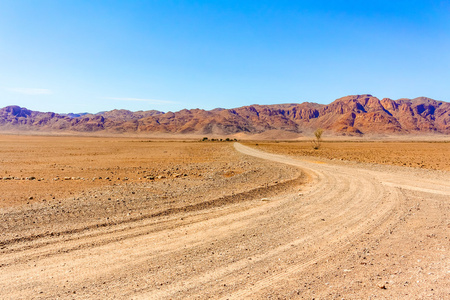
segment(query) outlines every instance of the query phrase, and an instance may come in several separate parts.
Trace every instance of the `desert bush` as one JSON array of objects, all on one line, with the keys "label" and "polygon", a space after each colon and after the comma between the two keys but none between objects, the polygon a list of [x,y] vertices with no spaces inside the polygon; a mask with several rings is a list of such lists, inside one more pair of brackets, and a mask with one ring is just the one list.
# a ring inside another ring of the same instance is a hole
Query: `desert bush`
[{"label": "desert bush", "polygon": [[322,135],[324,131],[323,129],[319,128],[314,132],[314,134],[315,138],[312,140],[312,144],[314,149],[317,150],[321,147],[322,139]]}]

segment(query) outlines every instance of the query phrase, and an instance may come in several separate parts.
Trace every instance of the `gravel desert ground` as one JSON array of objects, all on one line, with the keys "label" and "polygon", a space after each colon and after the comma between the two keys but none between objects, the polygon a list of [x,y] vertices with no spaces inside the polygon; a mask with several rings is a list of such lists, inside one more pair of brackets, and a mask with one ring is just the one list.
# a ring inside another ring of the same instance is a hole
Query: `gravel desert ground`
[{"label": "gravel desert ground", "polygon": [[311,142],[307,140],[299,142],[292,141],[288,142],[247,142],[246,144],[250,146],[256,146],[265,151],[293,156],[314,156],[334,160],[342,160],[359,162],[412,167],[417,168],[440,170],[450,171],[450,141],[441,138],[436,140],[420,141],[403,140],[398,141],[328,141],[322,145],[321,149],[315,150],[311,147]]},{"label": "gravel desert ground", "polygon": [[227,142],[151,141],[146,139],[26,136],[0,135],[0,210],[1,214],[0,263],[0,299],[20,298],[54,299],[58,298],[193,299],[302,299],[445,299],[450,297],[450,259],[449,255],[450,209],[450,143],[390,142],[343,142],[327,143],[318,151],[311,150],[309,143]]}]

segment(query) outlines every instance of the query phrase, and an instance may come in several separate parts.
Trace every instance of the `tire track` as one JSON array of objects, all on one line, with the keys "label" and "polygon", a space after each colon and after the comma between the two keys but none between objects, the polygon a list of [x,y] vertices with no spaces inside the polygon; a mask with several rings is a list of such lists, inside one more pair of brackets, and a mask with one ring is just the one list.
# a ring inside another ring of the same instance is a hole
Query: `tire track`
[{"label": "tire track", "polygon": [[[315,189],[310,191],[305,199],[299,202],[295,195],[283,195],[290,200],[281,202],[285,209],[271,213],[279,218],[289,211],[297,211],[296,220],[297,224],[308,224],[315,227],[309,234],[299,238],[286,240],[280,246],[252,257],[250,263],[248,258],[243,258],[231,264],[167,286],[163,289],[144,292],[139,298],[182,298],[187,295],[200,298],[205,297],[204,290],[205,285],[210,290],[219,291],[223,290],[223,299],[241,299],[249,296],[258,291],[300,272],[311,265],[316,264],[330,256],[349,247],[351,241],[361,235],[375,230],[386,224],[395,213],[398,208],[400,194],[379,184],[376,179],[366,175],[362,171],[349,177],[348,170],[315,163],[306,163],[281,156],[264,153],[241,145],[236,143],[235,148],[244,154],[301,167],[316,178]],[[249,287],[237,288],[234,292],[228,293],[215,282],[226,281],[228,285],[239,286],[238,281],[244,281],[245,277],[235,275],[241,273],[246,274],[249,269],[258,265],[263,269],[265,264],[269,264],[280,256],[288,256],[292,248],[310,243],[314,244],[316,239],[322,239],[326,247],[322,251],[313,246],[304,251],[305,258],[297,261],[294,266],[289,266],[274,275],[262,278]],[[327,223],[320,224],[324,218],[331,219]],[[311,250],[315,255],[307,255]]]},{"label": "tire track", "polygon": [[[2,291],[2,297],[28,298],[39,294],[44,298],[72,298],[75,291],[78,298],[113,298],[154,299],[219,298],[226,299],[265,298],[267,291],[283,282],[297,278],[317,267],[326,267],[326,261],[349,250],[364,237],[372,244],[396,225],[406,212],[409,204],[400,188],[415,187],[426,193],[426,187],[414,175],[393,174],[342,165],[300,160],[263,152],[235,143],[236,150],[244,154],[267,160],[300,168],[307,174],[309,181],[300,187],[300,193],[281,192],[261,202],[261,193],[251,194],[217,205],[139,220],[77,235],[68,235],[68,239],[52,244],[45,244],[45,240],[37,239],[24,243],[15,244],[20,251],[7,253],[0,258],[0,279]],[[432,190],[446,196],[448,186],[443,181],[433,181]]]}]

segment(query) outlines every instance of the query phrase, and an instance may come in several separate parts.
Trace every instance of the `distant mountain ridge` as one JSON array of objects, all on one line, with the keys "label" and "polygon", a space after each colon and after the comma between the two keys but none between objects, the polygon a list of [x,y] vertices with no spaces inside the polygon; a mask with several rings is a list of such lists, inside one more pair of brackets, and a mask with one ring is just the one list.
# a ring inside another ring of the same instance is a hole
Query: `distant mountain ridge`
[{"label": "distant mountain ridge", "polygon": [[394,100],[387,98],[381,100],[370,95],[352,95],[340,98],[327,105],[306,102],[299,104],[251,105],[232,109],[216,109],[208,111],[200,109],[183,110],[176,112],[163,112],[154,110],[133,112],[126,110],[115,110],[92,114],[61,114],[33,111],[17,106],[10,106],[0,109],[0,130],[55,131],[122,133],[160,133],[229,135],[238,133],[257,134],[272,130],[277,130],[295,133],[310,132],[318,128],[341,135],[385,134],[427,134],[431,133],[450,134],[450,103],[424,97]]}]

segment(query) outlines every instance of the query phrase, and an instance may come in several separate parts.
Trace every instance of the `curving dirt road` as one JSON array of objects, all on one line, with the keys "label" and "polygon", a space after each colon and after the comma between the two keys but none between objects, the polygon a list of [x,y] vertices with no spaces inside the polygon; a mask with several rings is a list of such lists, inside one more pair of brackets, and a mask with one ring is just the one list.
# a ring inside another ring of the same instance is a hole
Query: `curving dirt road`
[{"label": "curving dirt road", "polygon": [[308,178],[308,183],[298,186],[296,193],[288,192],[267,198],[257,198],[243,202],[234,202],[228,205],[146,218],[132,222],[72,233],[56,237],[49,236],[4,246],[0,259],[0,298],[109,298],[158,299],[215,298],[219,299],[320,298],[427,298],[443,299],[450,297],[449,219],[450,177],[447,172],[429,171],[309,159],[297,159],[263,152],[235,143],[235,149],[245,155],[301,168]]}]

